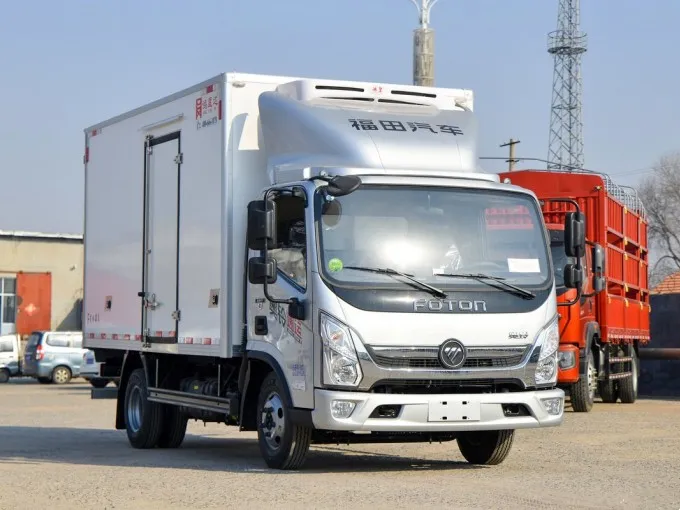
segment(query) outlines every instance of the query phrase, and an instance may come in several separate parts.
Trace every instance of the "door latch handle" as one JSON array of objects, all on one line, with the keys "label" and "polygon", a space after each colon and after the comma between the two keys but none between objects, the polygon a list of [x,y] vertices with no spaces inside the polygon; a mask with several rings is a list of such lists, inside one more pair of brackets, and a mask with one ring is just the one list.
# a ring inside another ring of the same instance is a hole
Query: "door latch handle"
[{"label": "door latch handle", "polygon": [[155,294],[151,294],[150,298],[145,298],[145,304],[146,308],[153,310],[155,310],[160,304],[160,303],[156,301],[156,296]]}]

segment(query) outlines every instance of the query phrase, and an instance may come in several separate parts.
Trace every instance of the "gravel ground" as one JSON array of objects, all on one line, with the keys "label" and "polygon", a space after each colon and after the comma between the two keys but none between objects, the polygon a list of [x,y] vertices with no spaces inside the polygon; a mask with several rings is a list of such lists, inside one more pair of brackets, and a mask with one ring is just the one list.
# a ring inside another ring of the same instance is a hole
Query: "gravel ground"
[{"label": "gravel ground", "polygon": [[18,379],[0,387],[0,509],[34,508],[67,509],[106,509],[267,508],[422,508],[657,508],[680,509],[680,401],[641,400],[634,405],[597,405],[589,415],[567,412],[564,426],[554,429],[518,431],[512,453],[500,467],[472,467],[464,462],[455,443],[319,446],[312,449],[302,472],[280,472],[267,469],[260,457],[254,433],[242,433],[224,426],[191,422],[182,449],[141,451],[129,447],[124,431],[114,430],[114,400],[89,400],[89,386],[76,381],[64,386],[44,386]]}]

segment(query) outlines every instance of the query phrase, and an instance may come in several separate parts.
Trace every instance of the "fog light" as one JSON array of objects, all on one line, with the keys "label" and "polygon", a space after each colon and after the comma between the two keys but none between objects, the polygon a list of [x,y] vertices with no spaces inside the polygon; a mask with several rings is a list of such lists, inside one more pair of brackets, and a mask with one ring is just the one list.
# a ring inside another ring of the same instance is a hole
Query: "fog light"
[{"label": "fog light", "polygon": [[574,351],[560,351],[558,354],[558,361],[560,369],[565,370],[572,368],[576,365],[576,359]]},{"label": "fog light", "polygon": [[338,419],[344,419],[349,417],[352,413],[357,403],[351,401],[341,400],[333,400],[331,403],[331,411],[333,418]]},{"label": "fog light", "polygon": [[558,397],[559,398],[551,398],[541,399],[541,401],[548,414],[556,416],[562,413],[562,407],[563,399]]}]

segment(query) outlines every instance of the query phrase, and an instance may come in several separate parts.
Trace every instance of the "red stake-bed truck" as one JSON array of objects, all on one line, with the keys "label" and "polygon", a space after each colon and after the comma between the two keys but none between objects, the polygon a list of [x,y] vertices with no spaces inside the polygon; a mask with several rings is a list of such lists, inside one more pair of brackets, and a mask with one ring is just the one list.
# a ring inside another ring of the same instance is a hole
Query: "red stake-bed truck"
[{"label": "red stake-bed truck", "polygon": [[[615,403],[619,398],[622,403],[633,403],[637,399],[639,367],[638,348],[650,341],[650,306],[649,302],[647,224],[643,206],[636,194],[614,184],[608,176],[595,173],[533,170],[520,170],[500,174],[501,180],[508,179],[514,184],[532,190],[541,201],[545,222],[550,234],[552,255],[556,274],[560,337],[558,384],[570,394],[573,409],[578,412],[589,412],[593,405],[596,389],[604,403]],[[565,288],[562,270],[567,263],[576,261],[564,255],[564,213],[577,207],[585,215],[587,248],[582,258],[583,282],[580,290]]]}]

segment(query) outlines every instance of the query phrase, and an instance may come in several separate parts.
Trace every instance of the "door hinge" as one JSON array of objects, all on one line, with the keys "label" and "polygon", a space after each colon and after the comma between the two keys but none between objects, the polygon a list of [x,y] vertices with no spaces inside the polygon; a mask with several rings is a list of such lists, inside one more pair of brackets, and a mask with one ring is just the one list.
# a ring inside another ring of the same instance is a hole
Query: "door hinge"
[{"label": "door hinge", "polygon": [[174,158],[175,163],[179,165],[183,164],[183,153],[179,153],[175,156],[175,160]]},{"label": "door hinge", "polygon": [[181,311],[179,310],[175,310],[177,311],[173,311],[171,315],[172,315],[173,320],[179,321],[180,319],[181,321]]}]

